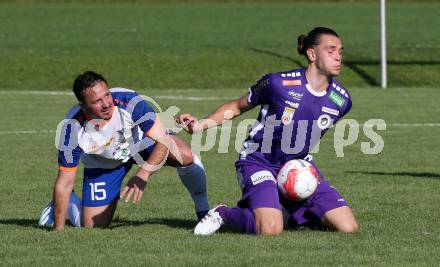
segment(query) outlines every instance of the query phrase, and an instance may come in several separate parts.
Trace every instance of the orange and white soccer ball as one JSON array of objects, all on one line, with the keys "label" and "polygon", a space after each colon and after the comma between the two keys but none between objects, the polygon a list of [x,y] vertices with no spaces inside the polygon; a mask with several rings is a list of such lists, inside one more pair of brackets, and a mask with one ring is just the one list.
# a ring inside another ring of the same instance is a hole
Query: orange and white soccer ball
[{"label": "orange and white soccer ball", "polygon": [[280,170],[277,176],[277,183],[279,190],[283,196],[287,198],[295,201],[299,201],[304,200],[311,196],[315,191],[317,187],[319,182],[319,178],[318,173],[316,169],[312,164],[307,161],[299,159],[287,161],[284,165]]}]

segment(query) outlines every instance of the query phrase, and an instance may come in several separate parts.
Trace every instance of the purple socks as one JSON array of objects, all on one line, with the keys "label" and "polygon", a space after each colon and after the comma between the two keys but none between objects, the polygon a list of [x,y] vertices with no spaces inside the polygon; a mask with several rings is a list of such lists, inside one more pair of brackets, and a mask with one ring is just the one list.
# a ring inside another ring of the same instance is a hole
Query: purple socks
[{"label": "purple socks", "polygon": [[244,208],[230,208],[223,206],[221,206],[216,210],[222,218],[225,224],[231,225],[237,230],[242,233],[251,234],[256,234],[256,226],[255,219],[253,213],[250,209]]}]

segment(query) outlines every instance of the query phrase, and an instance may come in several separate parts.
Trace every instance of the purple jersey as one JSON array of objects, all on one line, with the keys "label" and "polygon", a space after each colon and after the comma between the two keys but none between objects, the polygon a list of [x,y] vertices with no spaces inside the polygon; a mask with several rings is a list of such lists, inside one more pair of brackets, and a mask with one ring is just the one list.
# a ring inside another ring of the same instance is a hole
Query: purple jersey
[{"label": "purple jersey", "polygon": [[254,85],[250,88],[248,101],[252,106],[261,105],[261,109],[256,123],[250,131],[249,136],[244,143],[244,147],[240,154],[240,159],[245,159],[250,156],[263,162],[274,165],[281,165],[290,159],[304,158],[313,148],[328,129],[346,114],[350,110],[352,103],[348,91],[333,78],[327,90],[322,92],[314,91],[308,83],[305,74],[305,68],[265,75]]}]

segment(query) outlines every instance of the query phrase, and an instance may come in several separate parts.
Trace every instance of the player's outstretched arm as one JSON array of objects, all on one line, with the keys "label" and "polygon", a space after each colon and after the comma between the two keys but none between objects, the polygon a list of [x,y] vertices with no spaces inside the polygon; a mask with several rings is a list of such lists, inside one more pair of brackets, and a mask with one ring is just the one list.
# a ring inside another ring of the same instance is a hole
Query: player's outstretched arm
[{"label": "player's outstretched arm", "polygon": [[152,174],[158,169],[163,166],[165,162],[169,152],[168,148],[162,143],[157,143],[150,156],[143,166],[131,177],[122,191],[120,196],[126,203],[130,201],[131,197],[134,204],[140,201],[148,181]]},{"label": "player's outstretched arm", "polygon": [[54,189],[53,195],[54,203],[54,223],[53,230],[59,231],[64,229],[67,213],[68,206],[71,193],[73,189],[76,175],[76,171],[67,171],[59,170],[55,184]]},{"label": "player's outstretched arm", "polygon": [[222,124],[226,121],[232,119],[253,108],[254,106],[248,103],[249,93],[239,98],[229,101],[220,106],[217,110],[210,114],[204,119],[199,121],[198,119],[190,114],[183,114],[179,115],[176,119],[176,123],[182,126],[184,130],[191,134],[201,132],[209,128],[217,126]]},{"label": "player's outstretched arm", "polygon": [[127,202],[132,198],[133,203],[139,202],[143,194],[146,185],[151,175],[164,165],[170,152],[170,151],[174,152],[178,161],[182,162],[181,156],[177,150],[177,146],[167,133],[165,128],[162,123],[158,120],[155,125],[146,135],[157,142],[150,156],[136,173],[128,182],[122,191],[120,197]]}]

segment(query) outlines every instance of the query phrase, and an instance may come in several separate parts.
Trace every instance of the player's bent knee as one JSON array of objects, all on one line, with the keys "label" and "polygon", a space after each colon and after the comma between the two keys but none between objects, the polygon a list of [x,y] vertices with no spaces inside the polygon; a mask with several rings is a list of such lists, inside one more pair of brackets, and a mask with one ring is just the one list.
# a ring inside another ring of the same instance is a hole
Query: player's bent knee
[{"label": "player's bent knee", "polygon": [[84,217],[83,220],[83,226],[86,228],[105,228],[109,226],[110,224],[111,218],[105,218],[108,216],[96,215],[92,217]]},{"label": "player's bent knee", "polygon": [[260,235],[279,235],[282,233],[283,229],[283,225],[276,222],[273,223],[260,225],[258,233]]},{"label": "player's bent knee", "polygon": [[359,227],[357,223],[355,222],[349,222],[351,223],[346,223],[341,225],[336,229],[338,232],[349,233],[354,233],[358,231],[359,229]]},{"label": "player's bent knee", "polygon": [[279,219],[271,218],[272,219],[259,220],[258,219],[256,223],[257,225],[257,234],[262,235],[278,235],[282,233],[283,229],[283,223],[282,218],[280,221]]},{"label": "player's bent knee", "polygon": [[329,211],[325,214],[322,223],[331,229],[340,232],[349,233],[353,233],[358,231],[359,227],[353,214],[351,210],[348,206],[343,206]]},{"label": "player's bent knee", "polygon": [[83,212],[82,225],[86,228],[105,228],[109,226],[113,217],[117,204],[118,200],[116,198],[111,204],[103,206],[97,207],[91,207],[83,206]]},{"label": "player's bent knee", "polygon": [[177,166],[181,165],[184,167],[191,165],[194,161],[194,159],[193,154],[191,150],[185,142],[176,136],[172,136],[172,138],[176,143],[178,150],[179,155],[169,155],[171,156],[171,160],[176,161],[180,161],[181,158],[182,162],[177,163]]},{"label": "player's bent knee", "polygon": [[193,164],[194,160],[192,151],[189,149],[183,149],[180,151],[182,158],[182,165],[185,167],[190,165]]},{"label": "player's bent knee", "polygon": [[280,210],[273,208],[258,208],[254,210],[255,221],[256,223],[256,230],[257,234],[262,235],[278,235],[282,233],[284,227],[282,214]]},{"label": "player's bent knee", "polygon": [[93,228],[94,226],[93,220],[83,220],[83,227],[86,228]]}]

